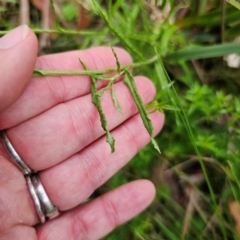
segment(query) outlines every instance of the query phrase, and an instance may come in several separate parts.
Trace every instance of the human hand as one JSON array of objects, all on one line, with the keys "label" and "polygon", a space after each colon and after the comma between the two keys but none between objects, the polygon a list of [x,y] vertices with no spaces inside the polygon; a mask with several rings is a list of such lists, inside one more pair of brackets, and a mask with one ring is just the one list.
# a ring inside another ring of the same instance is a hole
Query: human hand
[{"label": "human hand", "polygon": [[[117,226],[127,221],[144,209],[149,205],[154,197],[155,191],[153,184],[146,180],[139,180],[124,185],[101,196],[87,203],[80,204],[85,200],[100,186],[120,169],[142,148],[149,142],[149,136],[143,125],[135,104],[128,89],[120,79],[115,85],[116,94],[123,109],[123,116],[118,112],[112,103],[110,93],[106,92],[102,98],[102,105],[108,119],[109,127],[116,141],[115,146],[115,152],[111,154],[110,148],[105,139],[104,132],[101,127],[99,115],[91,101],[90,88],[91,81],[89,76],[39,77],[30,79],[34,68],[54,70],[64,70],[83,69],[78,61],[79,57],[91,69],[102,69],[115,67],[116,62],[110,47],[97,47],[82,51],[77,51],[37,57],[37,40],[33,32],[25,26],[21,26],[0,39],[0,130],[6,130],[7,135],[17,152],[29,167],[39,172],[40,179],[51,201],[63,214],[43,224],[32,227],[39,221],[36,209],[24,177],[22,173],[11,160],[0,142],[0,239],[42,239],[46,240],[59,239],[98,239],[106,235]],[[155,89],[152,83],[146,77],[139,76],[134,79],[145,105],[154,99]],[[156,135],[162,127],[164,119],[163,115],[157,112],[150,115]],[[119,48],[115,48],[121,65],[131,64],[131,58],[128,53]],[[107,82],[99,80],[97,88],[102,88]]]}]

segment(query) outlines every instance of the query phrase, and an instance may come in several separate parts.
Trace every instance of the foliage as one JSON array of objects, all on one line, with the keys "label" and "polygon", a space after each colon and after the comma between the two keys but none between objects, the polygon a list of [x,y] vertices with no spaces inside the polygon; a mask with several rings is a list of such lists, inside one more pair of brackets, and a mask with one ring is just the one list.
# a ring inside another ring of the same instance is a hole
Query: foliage
[{"label": "foliage", "polygon": [[[118,75],[125,73],[125,82],[129,87],[136,102],[146,125],[150,124],[146,115],[147,111],[161,111],[165,113],[166,119],[164,129],[156,138],[156,142],[161,148],[161,156],[149,145],[133,158],[131,162],[96,192],[93,197],[131,180],[142,178],[148,178],[154,182],[157,190],[155,201],[148,209],[138,217],[117,229],[104,239],[238,239],[236,232],[234,220],[229,210],[229,203],[233,201],[239,201],[240,173],[239,169],[240,153],[240,131],[239,68],[231,68],[226,55],[235,54],[238,58],[240,42],[237,38],[240,34],[239,9],[223,0],[204,0],[200,1],[178,0],[147,1],[142,0],[125,1],[121,0],[95,1],[84,1],[84,6],[87,10],[87,16],[92,20],[88,29],[74,29],[64,28],[63,23],[64,19],[56,21],[56,29],[47,30],[42,28],[38,21],[32,16],[31,27],[38,33],[47,32],[58,33],[58,37],[52,41],[51,48],[44,49],[45,53],[64,51],[78,48],[79,49],[100,45],[121,46],[127,48],[134,60],[135,64],[127,66],[120,66],[115,53]],[[128,69],[133,68],[133,75],[146,75],[153,81],[157,88],[157,97],[150,105],[144,107],[135,90],[134,83]],[[82,74],[90,74],[93,80],[92,91],[94,97],[95,105],[99,106],[101,96],[107,88],[112,90],[112,97],[116,107],[121,112],[120,107],[113,89],[113,83],[116,78],[106,79],[110,82],[105,90],[97,91],[94,87],[95,81],[106,72],[114,71],[110,69],[103,71],[87,71],[87,65],[84,71],[79,71],[68,73],[63,71],[55,72],[40,70],[35,70],[35,74],[45,75]],[[5,5],[0,6],[0,21],[2,34],[18,24],[15,18],[18,14],[19,6],[15,1],[10,1]],[[68,5],[63,5],[63,16],[67,21],[76,20],[78,14]],[[12,14],[4,10],[7,5],[11,10]],[[152,137],[151,125],[149,126],[149,133]],[[37,11],[32,5],[31,12]],[[109,141],[113,141],[110,136]]]}]

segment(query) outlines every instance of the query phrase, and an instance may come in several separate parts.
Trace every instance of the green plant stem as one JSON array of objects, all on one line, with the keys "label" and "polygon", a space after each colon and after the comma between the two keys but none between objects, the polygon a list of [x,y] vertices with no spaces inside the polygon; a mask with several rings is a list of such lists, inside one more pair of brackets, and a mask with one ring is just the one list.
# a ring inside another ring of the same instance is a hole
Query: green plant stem
[{"label": "green plant stem", "polygon": [[54,4],[53,0],[50,0],[50,3],[52,11],[54,16],[55,24],[57,28],[57,29],[61,30],[62,29],[60,25],[59,20],[56,13]]},{"label": "green plant stem", "polygon": [[125,46],[137,56],[141,59],[143,59],[143,57],[141,53],[135,49],[135,47],[126,40],[125,36],[120,34],[112,25],[107,15],[102,9],[98,3],[94,0],[92,0],[93,2],[94,8],[95,6],[95,11],[97,11],[97,12],[104,21],[113,35],[117,37]]},{"label": "green plant stem", "polygon": [[[173,85],[172,88],[174,96],[178,103],[178,107],[181,109],[182,115],[180,113],[180,116],[185,126],[191,141],[194,149],[196,153],[206,182],[209,190],[212,201],[213,201],[214,209],[216,213],[219,218],[220,223],[221,227],[220,228],[222,232],[223,238],[225,240],[227,240],[227,238],[225,230],[223,226],[223,221],[221,213],[219,208],[218,207],[214,192],[209,178],[207,174],[207,173],[204,162],[203,163],[202,157],[198,148],[195,142],[195,137],[185,112],[181,103],[178,95]],[[163,76],[165,75],[166,79],[168,82],[172,82],[171,81],[161,59],[160,54],[159,57],[159,64],[160,62],[162,72],[164,73]],[[156,53],[158,53],[157,50]]]},{"label": "green plant stem", "polygon": [[[100,70],[69,70],[65,71],[57,70],[47,70],[35,69],[33,73],[33,76],[49,76],[76,75],[91,75],[89,76],[100,75],[106,73],[113,72],[118,70],[118,67],[114,67],[116,68],[111,68]],[[121,70],[134,68],[146,65],[148,65],[154,62],[158,59],[158,56],[154,56],[154,57],[146,61],[135,63],[134,63],[127,65],[121,66],[120,69]]]},{"label": "green plant stem", "polygon": [[[77,30],[73,30],[59,29],[42,29],[34,28],[30,30],[34,31],[33,32],[38,34],[41,33],[53,33],[57,34],[72,35],[93,36],[91,35],[106,35],[106,32],[96,31],[88,31],[84,30],[79,31]],[[4,35],[11,31],[12,30],[8,30],[4,31],[0,31],[0,35]]]},{"label": "green plant stem", "polygon": [[226,1],[224,0],[222,0],[221,7],[221,42],[224,43],[225,39],[225,27],[226,11]]}]

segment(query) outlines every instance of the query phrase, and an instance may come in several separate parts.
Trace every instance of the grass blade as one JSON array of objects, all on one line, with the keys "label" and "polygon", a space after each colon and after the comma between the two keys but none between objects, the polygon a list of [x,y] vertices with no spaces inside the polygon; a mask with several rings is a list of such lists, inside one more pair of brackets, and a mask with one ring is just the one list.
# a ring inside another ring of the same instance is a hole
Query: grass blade
[{"label": "grass blade", "polygon": [[224,43],[226,44],[221,44],[212,46],[208,46],[194,47],[182,49],[174,53],[173,53],[168,56],[171,60],[182,61],[198,59],[210,58],[217,57],[225,56],[234,53],[239,54],[240,52],[240,43]]},{"label": "grass blade", "polygon": [[109,17],[112,17],[122,4],[123,4],[124,0],[117,0],[112,7],[109,12]]},{"label": "grass blade", "polygon": [[240,10],[240,2],[236,0],[227,0],[227,2],[228,2],[238,9]]},{"label": "grass blade", "polygon": [[[225,227],[224,229],[223,223],[222,216],[216,200],[212,186],[207,173],[206,168],[202,159],[202,157],[198,148],[196,144],[195,137],[193,133],[189,122],[185,112],[181,103],[178,95],[173,85],[172,86],[173,93],[172,95],[178,103],[178,105],[173,100],[173,104],[174,102],[177,108],[178,106],[182,113],[180,116],[185,126],[192,144],[195,151],[198,157],[201,168],[206,182],[209,190],[214,207],[214,209],[220,221],[220,227],[223,237],[223,239],[227,240],[226,234]],[[165,81],[171,82],[171,81],[163,64],[160,55],[159,56],[159,61],[161,69],[161,72],[164,73],[162,77],[165,78]],[[157,50],[156,53],[158,54]]]}]

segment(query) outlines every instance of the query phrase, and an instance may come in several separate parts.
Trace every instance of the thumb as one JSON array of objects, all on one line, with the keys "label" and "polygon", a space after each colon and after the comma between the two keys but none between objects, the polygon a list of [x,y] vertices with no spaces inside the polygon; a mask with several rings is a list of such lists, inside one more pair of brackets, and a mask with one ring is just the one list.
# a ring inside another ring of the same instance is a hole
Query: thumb
[{"label": "thumb", "polygon": [[18,27],[11,31],[0,39],[0,112],[7,108],[15,102],[21,95],[29,82],[30,81],[37,57],[38,45],[37,39],[34,33],[29,29],[27,25],[23,25]]}]

